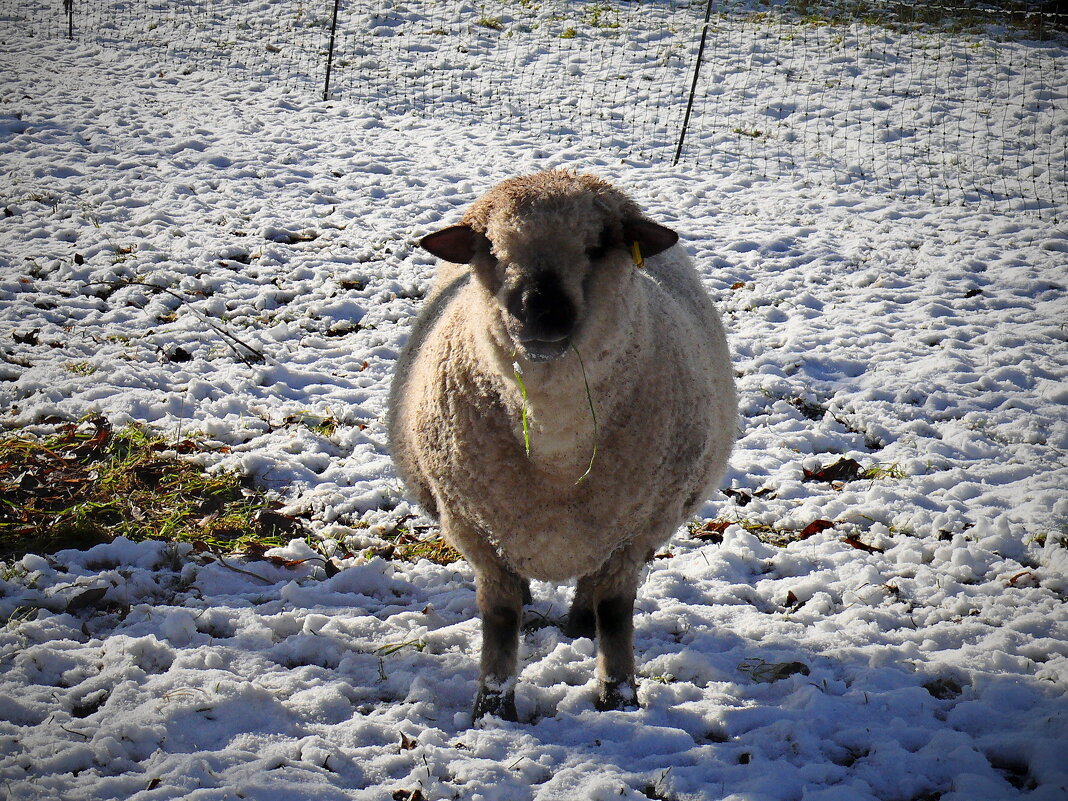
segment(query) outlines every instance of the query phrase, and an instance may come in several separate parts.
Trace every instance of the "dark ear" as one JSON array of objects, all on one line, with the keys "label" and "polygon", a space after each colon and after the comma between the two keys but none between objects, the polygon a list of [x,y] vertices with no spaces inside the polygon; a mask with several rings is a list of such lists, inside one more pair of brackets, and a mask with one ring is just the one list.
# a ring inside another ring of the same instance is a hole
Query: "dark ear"
[{"label": "dark ear", "polygon": [[676,232],[666,227],[642,218],[632,218],[624,222],[623,229],[624,237],[628,243],[638,242],[642,256],[647,257],[655,255],[671,247],[678,241],[679,237]]},{"label": "dark ear", "polygon": [[434,255],[446,261],[456,263],[470,263],[476,254],[481,243],[485,240],[484,236],[466,225],[454,225],[423,237],[419,242],[420,246]]}]

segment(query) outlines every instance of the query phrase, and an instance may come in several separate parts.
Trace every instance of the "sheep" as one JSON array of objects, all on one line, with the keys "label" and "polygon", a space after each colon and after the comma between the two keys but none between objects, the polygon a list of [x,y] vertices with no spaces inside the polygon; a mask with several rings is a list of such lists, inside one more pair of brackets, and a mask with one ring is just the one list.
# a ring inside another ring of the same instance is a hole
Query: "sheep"
[{"label": "sheep", "polygon": [[473,567],[483,638],[474,720],[490,715],[516,721],[514,694],[521,615],[531,579],[577,583],[564,634],[598,639],[596,707],[603,710],[637,707],[632,615],[643,566],[710,493],[724,473],[737,430],[737,405],[729,353],[721,322],[675,232],[646,218],[628,195],[596,176],[557,169],[503,181],[475,202],[456,224],[421,238],[419,245],[441,260],[430,293],[397,366],[390,393],[388,423],[391,450],[398,472],[419,504],[440,522],[442,535]]}]

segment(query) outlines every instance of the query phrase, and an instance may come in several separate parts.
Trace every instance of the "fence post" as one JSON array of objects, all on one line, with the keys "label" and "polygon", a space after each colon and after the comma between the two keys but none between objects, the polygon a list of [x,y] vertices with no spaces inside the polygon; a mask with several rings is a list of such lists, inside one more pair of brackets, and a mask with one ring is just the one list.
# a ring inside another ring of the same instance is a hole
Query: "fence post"
[{"label": "fence post", "polygon": [[334,48],[338,15],[340,0],[334,0],[334,4],[327,61],[323,99],[326,102],[329,98],[329,94]]},{"label": "fence post", "polygon": [[74,0],[64,0],[63,7],[64,7],[64,11],[67,17],[68,27],[68,39],[73,41],[73,4]]},{"label": "fence post", "polygon": [[697,57],[691,86],[683,123],[673,161],[672,166],[677,165],[680,159],[691,114],[701,66],[705,49],[707,35],[712,8],[713,0],[707,0],[705,15]]}]

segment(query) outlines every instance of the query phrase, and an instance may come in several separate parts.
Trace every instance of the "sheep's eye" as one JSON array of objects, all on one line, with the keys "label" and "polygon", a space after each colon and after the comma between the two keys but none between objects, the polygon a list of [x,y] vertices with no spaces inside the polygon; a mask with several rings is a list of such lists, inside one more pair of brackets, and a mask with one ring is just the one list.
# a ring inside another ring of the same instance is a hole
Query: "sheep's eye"
[{"label": "sheep's eye", "polygon": [[610,248],[611,236],[610,232],[606,227],[601,233],[598,242],[586,249],[586,255],[590,261],[594,261],[603,258]]}]

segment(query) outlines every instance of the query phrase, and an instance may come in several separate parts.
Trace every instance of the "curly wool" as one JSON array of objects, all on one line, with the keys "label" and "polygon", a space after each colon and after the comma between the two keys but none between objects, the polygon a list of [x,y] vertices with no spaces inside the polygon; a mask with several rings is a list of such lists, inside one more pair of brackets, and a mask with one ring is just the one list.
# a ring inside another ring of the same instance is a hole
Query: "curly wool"
[{"label": "curly wool", "polygon": [[[633,553],[649,554],[669,537],[711,492],[723,473],[736,433],[736,402],[727,346],[719,319],[683,249],[675,247],[647,260],[647,269],[638,271],[624,248],[615,248],[592,271],[563,279],[587,288],[574,345],[581,354],[598,419],[597,458],[586,480],[575,483],[587,468],[595,440],[582,371],[574,352],[545,363],[518,359],[523,373],[532,452],[525,454],[521,421],[524,403],[511,368],[514,349],[503,324],[503,311],[491,288],[467,265],[444,264],[394,382],[390,424],[394,461],[419,503],[442,518],[444,534],[475,566],[498,557],[520,576],[556,582],[593,573],[626,544]],[[557,170],[503,182],[473,204],[462,220],[491,241],[494,257],[504,263],[559,258],[572,241],[594,242],[606,230],[617,239],[625,221],[641,214],[632,199],[599,178]]]}]

